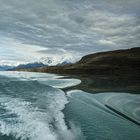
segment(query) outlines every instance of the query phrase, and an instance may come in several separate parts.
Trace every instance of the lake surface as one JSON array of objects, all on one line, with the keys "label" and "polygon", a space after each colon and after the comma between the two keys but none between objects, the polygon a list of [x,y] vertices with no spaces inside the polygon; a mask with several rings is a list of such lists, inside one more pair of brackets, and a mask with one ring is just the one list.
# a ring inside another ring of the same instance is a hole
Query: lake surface
[{"label": "lake surface", "polygon": [[92,94],[79,90],[72,90],[65,93],[63,90],[63,88],[69,87],[77,85],[81,83],[81,80],[69,78],[53,74],[32,73],[24,72],[0,72],[0,140],[140,140],[140,96],[128,93],[106,93]]}]

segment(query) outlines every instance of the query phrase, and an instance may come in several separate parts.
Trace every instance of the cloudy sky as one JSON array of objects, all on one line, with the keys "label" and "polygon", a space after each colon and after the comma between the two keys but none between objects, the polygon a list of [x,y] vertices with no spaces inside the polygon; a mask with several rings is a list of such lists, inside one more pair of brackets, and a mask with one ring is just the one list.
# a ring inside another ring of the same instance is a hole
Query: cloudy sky
[{"label": "cloudy sky", "polygon": [[72,60],[72,61],[77,60],[82,56],[87,54],[101,51],[112,50],[135,47],[140,47],[140,0],[0,0],[0,65],[5,64],[12,65],[16,65],[22,63],[32,62],[48,56],[54,58],[58,60],[65,57]]}]

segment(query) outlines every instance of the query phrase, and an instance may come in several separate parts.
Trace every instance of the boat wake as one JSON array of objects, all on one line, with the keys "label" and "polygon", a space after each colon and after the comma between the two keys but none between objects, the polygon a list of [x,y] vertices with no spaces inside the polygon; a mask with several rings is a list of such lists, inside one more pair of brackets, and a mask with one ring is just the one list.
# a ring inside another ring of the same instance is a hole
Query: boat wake
[{"label": "boat wake", "polygon": [[68,102],[68,101],[65,94],[62,90],[54,88],[50,86],[44,85],[39,82],[35,81],[16,81],[4,80],[7,82],[0,82],[1,89],[0,98],[0,137],[3,136],[10,136],[14,138],[14,140],[16,139],[25,140],[79,140],[83,139],[82,134],[80,128],[74,125],[74,124],[67,126],[65,122],[65,117],[63,111],[63,110]]}]

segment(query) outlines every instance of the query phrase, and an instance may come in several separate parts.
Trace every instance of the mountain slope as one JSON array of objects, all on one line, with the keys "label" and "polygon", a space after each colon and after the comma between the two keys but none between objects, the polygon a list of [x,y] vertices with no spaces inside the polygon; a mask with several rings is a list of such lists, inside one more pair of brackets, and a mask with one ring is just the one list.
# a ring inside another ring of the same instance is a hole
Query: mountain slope
[{"label": "mountain slope", "polygon": [[133,49],[121,50],[113,51],[97,53],[88,55],[83,57],[80,61],[74,64],[70,64],[62,66],[57,66],[43,67],[39,68],[29,69],[29,71],[43,72],[52,73],[66,74],[87,75],[110,75],[114,74],[118,75],[123,74],[131,74],[135,73],[140,74],[140,48],[131,48]]},{"label": "mountain slope", "polygon": [[[132,48],[132,49],[104,52],[93,54],[88,55],[83,57],[80,61],[74,64],[69,64],[62,66],[53,66],[30,69],[19,69],[22,71],[40,72],[53,73],[70,75],[71,77],[79,79],[82,81],[81,84],[76,86],[69,90],[76,89],[80,89],[84,91],[92,93],[109,92],[127,92],[131,93],[138,94],[140,89],[140,48]],[[70,89],[66,89],[64,90],[68,90]]]}]

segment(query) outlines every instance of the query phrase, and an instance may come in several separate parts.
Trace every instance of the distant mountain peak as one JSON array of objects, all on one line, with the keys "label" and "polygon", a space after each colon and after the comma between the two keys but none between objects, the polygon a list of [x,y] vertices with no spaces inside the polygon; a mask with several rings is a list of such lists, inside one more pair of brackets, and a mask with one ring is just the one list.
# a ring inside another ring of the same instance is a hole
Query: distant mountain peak
[{"label": "distant mountain peak", "polygon": [[53,57],[43,57],[38,61],[40,62],[44,64],[44,65],[53,66],[58,65],[69,64],[73,63],[73,60],[69,58],[65,57],[59,57],[61,58]]},{"label": "distant mountain peak", "polygon": [[52,57],[42,57],[39,61],[39,62],[44,64],[47,65],[51,65],[55,62],[54,61]]}]

